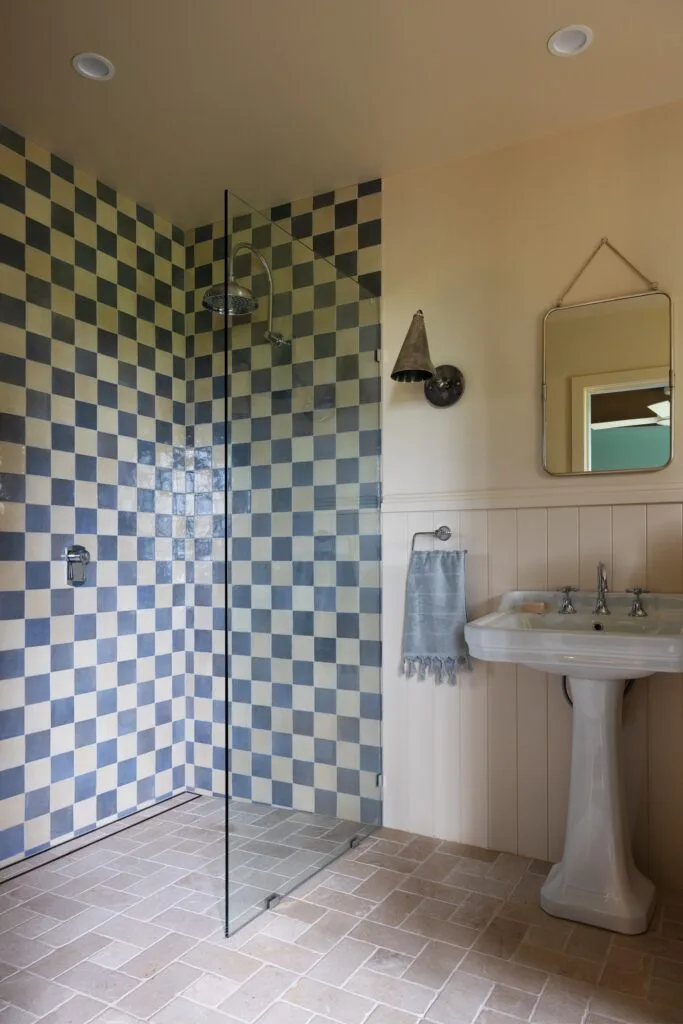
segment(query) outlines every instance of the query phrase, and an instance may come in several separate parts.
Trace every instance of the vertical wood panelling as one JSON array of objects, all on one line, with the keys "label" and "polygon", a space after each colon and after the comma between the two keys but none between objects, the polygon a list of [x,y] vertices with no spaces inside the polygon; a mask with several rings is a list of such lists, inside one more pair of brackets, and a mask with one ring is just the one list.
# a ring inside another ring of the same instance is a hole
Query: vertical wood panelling
[{"label": "vertical wood panelling", "polygon": [[[559,676],[549,675],[548,680],[548,858],[553,861],[559,860],[563,851],[568,799],[572,727],[572,712],[562,693]],[[548,512],[548,585],[552,589],[567,585],[579,586],[579,510],[575,508],[550,508]]]},{"label": "vertical wood panelling", "polygon": [[[486,663],[474,660],[471,673],[462,673],[459,681],[460,701],[460,775],[462,791],[460,801],[461,841],[485,847],[489,845],[488,772],[487,738],[488,734],[488,714],[487,707],[488,675]],[[461,546],[467,550],[467,605],[470,618],[478,617],[488,612],[488,552],[487,513],[483,511],[462,511],[460,517]]]},{"label": "vertical wood panelling", "polygon": [[[517,761],[518,849],[523,847],[526,854],[545,860],[548,856],[547,772],[548,698],[547,675],[522,666],[517,666]],[[517,512],[517,584],[520,589],[547,589],[548,522],[546,509],[524,509]]]},{"label": "vertical wood panelling", "polygon": [[[624,703],[623,718],[623,759],[626,797],[636,862],[646,872],[649,866],[648,781],[648,679],[641,679],[635,684]],[[647,574],[647,550],[646,507],[642,505],[614,506],[612,510],[612,575],[610,585],[613,591],[623,591],[632,586],[645,587]]]},{"label": "vertical wood panelling", "polygon": [[[384,732],[385,822],[391,826],[551,860],[559,859],[563,848],[571,749],[571,710],[562,696],[559,678],[509,666],[474,662],[472,673],[461,673],[456,688],[402,677],[398,671],[410,540],[414,530],[432,530],[444,521],[454,532],[446,546],[467,548],[467,594],[470,619],[487,613],[501,594],[510,589],[553,589],[570,583],[594,592],[597,561],[606,561],[612,591],[640,584],[661,592],[683,591],[683,517],[681,505],[668,505],[399,513],[388,513],[383,516],[384,600]],[[626,783],[637,861],[659,881],[683,885],[683,679],[662,675],[638,682],[625,704],[623,745]],[[432,540],[423,539],[418,546],[432,546]]]},{"label": "vertical wood panelling", "polygon": [[581,507],[579,514],[579,576],[581,589],[595,591],[597,584],[597,562],[605,562],[609,580],[612,574],[612,508],[607,506]]},{"label": "vertical wood panelling", "polygon": [[410,781],[404,747],[411,729],[406,715],[405,681],[399,674],[401,626],[403,620],[406,561],[406,520],[403,514],[383,515],[382,524],[383,577],[382,623],[383,649],[382,713],[384,793],[383,798],[383,819],[390,827],[409,829],[411,824],[408,808],[408,796]]},{"label": "vertical wood panelling", "polygon": [[[434,792],[434,829],[437,834],[456,841],[461,834],[461,799],[460,756],[459,743],[461,714],[460,707],[460,686],[443,683],[434,687],[433,760]],[[448,525],[452,532],[451,540],[444,542],[434,541],[434,549],[457,549],[461,547],[460,532],[460,519],[458,510],[434,515],[434,529],[442,524]]]},{"label": "vertical wood panelling", "polygon": [[[492,848],[515,852],[518,848],[517,825],[517,745],[516,724],[517,718],[516,669],[514,665],[491,662],[488,667],[488,770],[489,792],[489,841]],[[489,581],[489,595],[495,600],[506,591],[517,589],[517,513],[513,510],[495,510],[488,513]]]},{"label": "vertical wood panelling", "polygon": [[[650,865],[655,877],[674,883],[683,884],[683,684],[680,677],[661,674],[650,677],[648,690],[649,744],[649,807],[650,829]],[[683,555],[683,522],[681,505],[650,505],[647,510],[647,586],[651,591],[680,592],[683,587],[682,559]]]}]

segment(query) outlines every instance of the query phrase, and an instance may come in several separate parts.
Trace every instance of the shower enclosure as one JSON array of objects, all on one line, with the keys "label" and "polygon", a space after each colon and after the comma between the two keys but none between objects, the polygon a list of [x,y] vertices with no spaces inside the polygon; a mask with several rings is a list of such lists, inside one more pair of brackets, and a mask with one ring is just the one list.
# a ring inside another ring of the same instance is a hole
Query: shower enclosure
[{"label": "shower enclosure", "polygon": [[[199,788],[221,793],[219,776],[227,766],[229,856],[226,881],[228,934],[243,925],[371,831],[381,820],[380,706],[379,251],[370,222],[379,223],[379,182],[272,209],[270,218],[228,194],[227,221],[197,229],[188,248],[189,338],[193,374],[188,386],[194,418],[187,431],[197,477],[211,466],[213,494],[195,494],[194,650],[192,654],[190,776]],[[221,484],[226,483],[227,636],[227,692],[224,696],[220,641],[226,599],[219,566],[201,566],[201,543],[221,513]],[[226,695],[228,762],[222,737]]]}]

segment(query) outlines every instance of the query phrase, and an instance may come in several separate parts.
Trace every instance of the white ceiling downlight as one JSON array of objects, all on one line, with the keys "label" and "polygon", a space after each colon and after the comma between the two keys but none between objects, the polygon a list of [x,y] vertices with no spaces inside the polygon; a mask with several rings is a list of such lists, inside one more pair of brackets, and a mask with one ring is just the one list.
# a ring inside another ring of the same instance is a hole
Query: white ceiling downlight
[{"label": "white ceiling downlight", "polygon": [[551,35],[547,44],[550,53],[559,57],[569,57],[577,55],[587,49],[593,39],[593,31],[586,25],[571,25],[558,30]]},{"label": "white ceiling downlight", "polygon": [[115,72],[115,68],[112,62],[102,55],[91,52],[84,52],[75,55],[72,59],[72,66],[76,72],[87,79],[99,81],[105,81],[113,78]]}]

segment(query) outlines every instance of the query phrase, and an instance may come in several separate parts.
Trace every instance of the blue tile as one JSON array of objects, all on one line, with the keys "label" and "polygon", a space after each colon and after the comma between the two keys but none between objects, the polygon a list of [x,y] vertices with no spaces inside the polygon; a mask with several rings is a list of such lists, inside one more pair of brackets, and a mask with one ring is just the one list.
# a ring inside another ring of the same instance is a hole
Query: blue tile
[{"label": "blue tile", "polygon": [[116,815],[117,809],[117,794],[116,790],[111,790],[107,792],[98,794],[96,798],[96,812],[98,820]]},{"label": "blue tile", "polygon": [[[0,561],[25,561],[25,535],[19,532],[5,531],[0,534]],[[30,564],[43,564],[41,563],[27,563]]]},{"label": "blue tile", "polygon": [[76,722],[75,727],[75,743],[77,748],[94,745],[96,742],[96,730],[97,722],[95,718]]},{"label": "blue tile", "polygon": [[50,700],[50,679],[49,674],[43,674],[27,677],[25,681],[25,689],[26,705],[40,703]]},{"label": "blue tile", "polygon": [[316,763],[332,765],[336,764],[337,749],[335,741],[318,738],[314,738],[314,757]]},{"label": "blue tile", "polygon": [[56,644],[51,646],[51,671],[59,671],[67,669],[73,669],[74,663],[73,643]]},{"label": "blue tile", "polygon": [[117,692],[116,688],[111,688],[104,690],[97,691],[96,707],[98,716],[103,716],[116,713],[117,709]]},{"label": "blue tile", "polygon": [[25,612],[25,594],[21,591],[0,591],[0,620],[8,620],[23,619]]},{"label": "blue tile", "polygon": [[292,785],[281,781],[273,781],[272,788],[272,796],[273,804],[277,806],[292,807]]},{"label": "blue tile", "polygon": [[70,588],[61,590],[52,590],[50,595],[51,599],[51,616],[68,615],[74,615],[74,590]]},{"label": "blue tile", "polygon": [[[110,764],[116,763],[117,759],[117,739],[111,739],[97,743],[97,767],[100,768]],[[143,752],[139,750],[138,752]]]},{"label": "blue tile", "polygon": [[137,777],[137,758],[131,758],[126,760],[119,762],[117,768],[117,780],[119,787],[136,781]]},{"label": "blue tile", "polygon": [[50,619],[46,617],[38,619],[27,619],[25,625],[25,641],[27,647],[42,646],[50,643]]},{"label": "blue tile", "polygon": [[94,797],[96,793],[96,772],[91,772],[75,777],[75,801],[78,802]]},{"label": "blue tile", "polygon": [[96,635],[96,614],[80,614],[75,616],[75,627],[74,636],[76,641],[95,639]]},{"label": "blue tile", "polygon": [[292,766],[293,783],[297,785],[312,787],[314,784],[314,763],[298,760],[294,760]]},{"label": "blue tile", "polygon": [[0,472],[0,500],[11,502],[19,502],[24,503],[26,499],[26,480],[24,475]]},{"label": "blue tile", "polygon": [[30,820],[44,815],[49,813],[50,807],[50,791],[49,787],[44,787],[25,794],[25,806],[24,811],[26,820]]},{"label": "blue tile", "polygon": [[77,534],[97,534],[98,530],[97,517],[97,510],[85,508],[76,508],[75,513],[75,526]]},{"label": "blue tile", "polygon": [[64,697],[62,698],[57,698],[51,701],[51,727],[55,728],[62,725],[70,724],[74,722],[74,697]]},{"label": "blue tile", "polygon": [[26,761],[29,762],[37,760],[41,760],[50,757],[50,732],[46,730],[39,732],[31,733],[27,734],[25,744]]},{"label": "blue tile", "polygon": [[56,839],[73,832],[73,807],[65,807],[52,812],[50,816],[50,839]]},{"label": "blue tile", "polygon": [[62,752],[51,757],[51,782],[54,783],[75,777],[74,776],[74,751]]},{"label": "blue tile", "polygon": [[4,860],[12,858],[24,853],[24,826],[21,824],[6,829],[0,830],[0,860]]},{"label": "blue tile", "polygon": [[116,638],[105,638],[96,640],[97,648],[97,665],[116,662],[117,657],[117,642]]},{"label": "blue tile", "polygon": [[9,708],[11,709],[0,710],[0,740],[8,739],[23,735],[25,728],[24,708]]},{"label": "blue tile", "polygon": [[24,649],[13,649],[15,650],[0,651],[0,680],[6,680],[20,677],[24,675]]},{"label": "blue tile", "polygon": [[42,505],[27,504],[25,514],[26,528],[27,532],[40,532],[49,533],[51,529],[51,507]]}]

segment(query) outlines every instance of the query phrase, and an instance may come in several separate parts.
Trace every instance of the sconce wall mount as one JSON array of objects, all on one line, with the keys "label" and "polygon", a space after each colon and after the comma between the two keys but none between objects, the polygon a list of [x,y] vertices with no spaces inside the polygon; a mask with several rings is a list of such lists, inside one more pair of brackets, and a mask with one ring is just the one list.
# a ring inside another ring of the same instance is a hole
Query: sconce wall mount
[{"label": "sconce wall mount", "polygon": [[448,407],[456,403],[464,393],[465,381],[462,372],[456,367],[449,364],[443,364],[435,367],[431,359],[422,310],[417,310],[413,317],[408,331],[391,374],[392,379],[400,383],[409,383],[422,382],[424,386],[424,393],[429,403],[438,408]]}]

